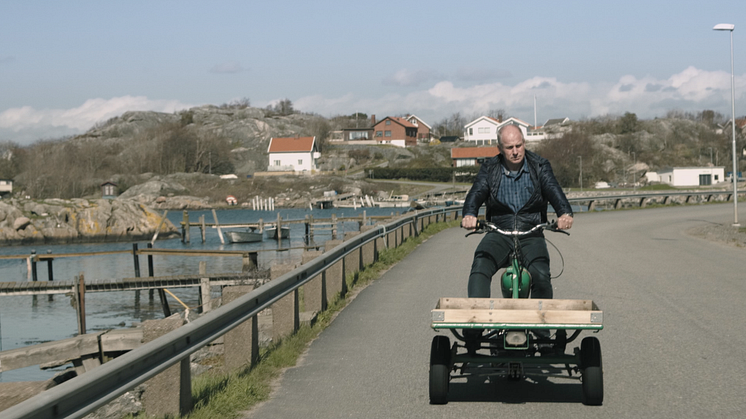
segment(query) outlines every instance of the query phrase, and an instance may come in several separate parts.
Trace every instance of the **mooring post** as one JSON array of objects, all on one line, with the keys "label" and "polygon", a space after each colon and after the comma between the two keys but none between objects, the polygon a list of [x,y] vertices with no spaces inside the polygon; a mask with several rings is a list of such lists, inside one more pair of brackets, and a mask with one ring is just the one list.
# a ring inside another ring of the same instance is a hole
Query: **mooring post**
[{"label": "mooring post", "polygon": [[281,231],[281,224],[282,218],[279,212],[277,213],[276,230],[276,235],[278,246],[279,248],[281,245],[282,236]]},{"label": "mooring post", "polygon": [[139,262],[138,247],[137,243],[133,243],[132,248],[133,246],[133,251],[132,251],[134,262],[135,277],[139,278],[140,276],[140,267]]},{"label": "mooring post", "polygon": [[[135,277],[140,279],[140,267],[139,262],[138,247],[137,243],[133,243],[133,250],[132,252],[134,261],[134,265]],[[135,290],[135,303],[139,306],[140,298],[140,290]]]},{"label": "mooring post", "polygon": [[201,215],[199,219],[200,221],[200,226],[202,243],[205,243],[206,236],[205,225],[205,218],[204,214],[202,215]]},{"label": "mooring post", "polygon": [[[154,276],[154,272],[153,255],[149,253],[147,257],[148,261],[148,274],[149,278]],[[150,288],[149,293],[149,301],[152,302],[153,300],[154,294],[154,290]],[[147,246],[148,250],[153,248],[153,244],[148,242]]]},{"label": "mooring post", "polygon": [[[36,259],[36,251],[32,250],[30,255],[28,259],[30,262],[30,272],[32,281],[35,282],[38,280],[37,272]],[[34,294],[32,297],[32,304],[34,307],[37,303],[37,295]]]},{"label": "mooring post", "polygon": [[[48,281],[52,282],[54,280],[53,271],[53,258],[48,258],[47,260],[48,274]],[[53,294],[49,294],[48,299],[48,301],[52,301],[54,300],[54,296]],[[47,250],[47,254],[51,254],[52,252],[51,250]]]},{"label": "mooring post", "polygon": [[336,239],[338,233],[337,230],[337,219],[336,214],[332,214],[332,238],[333,240]]},{"label": "mooring post", "polygon": [[304,225],[305,230],[304,237],[304,241],[306,245],[309,245],[310,244],[309,235],[309,216],[307,215],[303,218],[305,218]]},{"label": "mooring post", "polygon": [[215,209],[213,207],[212,212],[212,214],[214,219],[221,244],[225,243],[224,239]]},{"label": "mooring post", "polygon": [[206,274],[206,261],[200,261],[199,264],[200,284],[199,307],[199,313],[205,313],[210,311],[211,305],[210,283],[209,278]]},{"label": "mooring post", "polygon": [[182,239],[184,243],[190,243],[190,228],[188,211],[184,209],[183,216],[184,217],[183,232]]},{"label": "mooring post", "polygon": [[37,263],[36,255],[36,251],[32,249],[30,259],[31,259],[32,275],[32,281],[36,282],[37,281],[38,281],[37,267],[36,263]]},{"label": "mooring post", "polygon": [[82,335],[86,333],[85,310],[85,284],[84,275],[82,271],[75,279],[74,294],[76,298],[76,307],[77,311],[79,335]]}]

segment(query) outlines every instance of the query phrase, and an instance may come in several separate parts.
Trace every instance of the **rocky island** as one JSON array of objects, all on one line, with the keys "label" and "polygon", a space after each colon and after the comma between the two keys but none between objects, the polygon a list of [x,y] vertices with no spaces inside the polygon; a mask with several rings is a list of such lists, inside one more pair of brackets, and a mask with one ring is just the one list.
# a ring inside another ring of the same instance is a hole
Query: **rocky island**
[{"label": "rocky island", "polygon": [[160,227],[159,238],[171,238],[179,236],[178,230],[170,221],[162,219],[162,214],[148,206],[131,199],[76,199],[66,200],[60,199],[30,200],[14,198],[0,201],[0,241],[4,246],[37,243],[106,242],[151,239]]}]

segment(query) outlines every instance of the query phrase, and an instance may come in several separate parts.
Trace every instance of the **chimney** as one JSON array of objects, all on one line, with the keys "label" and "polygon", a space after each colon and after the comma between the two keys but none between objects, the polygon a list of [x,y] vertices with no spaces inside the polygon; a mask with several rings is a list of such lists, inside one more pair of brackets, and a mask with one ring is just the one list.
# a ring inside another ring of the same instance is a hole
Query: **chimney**
[{"label": "chimney", "polygon": [[372,115],[371,116],[371,126],[375,126],[376,124],[376,118],[374,114]]}]

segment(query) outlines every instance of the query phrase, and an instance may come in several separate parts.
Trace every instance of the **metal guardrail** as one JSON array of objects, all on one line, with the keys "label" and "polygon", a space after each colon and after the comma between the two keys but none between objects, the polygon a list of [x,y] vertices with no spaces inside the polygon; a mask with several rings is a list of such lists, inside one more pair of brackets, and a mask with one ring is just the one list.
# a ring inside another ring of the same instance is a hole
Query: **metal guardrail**
[{"label": "metal guardrail", "polygon": [[[731,190],[705,190],[707,191],[655,192],[639,192],[627,194],[594,195],[592,196],[567,198],[571,204],[576,204],[588,202],[587,211],[592,211],[598,201],[615,201],[614,207],[619,208],[622,200],[629,199],[638,199],[641,207],[645,206],[649,200],[657,198],[663,198],[663,204],[668,204],[672,197],[679,197],[683,196],[687,197],[686,203],[692,196],[707,196],[708,203],[715,195],[726,195],[725,201],[731,201],[733,193]],[[739,196],[746,195],[746,191],[739,191]]]},{"label": "metal guardrail", "polygon": [[43,392],[0,413],[1,419],[32,418],[79,418],[95,410],[185,359],[198,350],[256,315],[309,281],[351,253],[369,242],[382,238],[386,239],[389,233],[414,223],[415,235],[419,218],[443,215],[444,220],[451,213],[458,213],[462,208],[452,207],[427,210],[405,215],[394,221],[362,233],[344,242],[310,262],[299,267],[225,305],[218,308],[175,330],[64,383]]}]

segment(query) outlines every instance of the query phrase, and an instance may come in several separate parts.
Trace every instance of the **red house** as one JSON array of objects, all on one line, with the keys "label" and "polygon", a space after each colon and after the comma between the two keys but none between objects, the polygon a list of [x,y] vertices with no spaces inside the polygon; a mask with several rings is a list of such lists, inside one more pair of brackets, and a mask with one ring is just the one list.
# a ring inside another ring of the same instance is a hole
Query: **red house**
[{"label": "red house", "polygon": [[405,147],[416,146],[417,140],[418,127],[408,121],[404,118],[396,117],[386,117],[374,125],[374,138],[378,144],[389,144],[401,147]]}]

